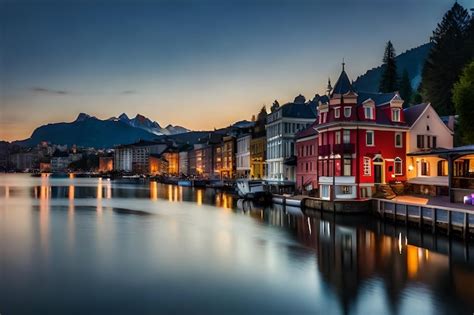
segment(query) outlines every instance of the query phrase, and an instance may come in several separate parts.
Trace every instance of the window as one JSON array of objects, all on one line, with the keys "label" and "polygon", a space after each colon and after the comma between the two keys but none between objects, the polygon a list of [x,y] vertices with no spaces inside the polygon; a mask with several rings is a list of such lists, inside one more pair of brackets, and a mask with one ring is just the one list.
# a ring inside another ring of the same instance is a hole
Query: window
[{"label": "window", "polygon": [[374,119],[374,114],[373,116],[374,108],[370,106],[368,106],[364,108],[365,116],[366,119]]},{"label": "window", "polygon": [[368,157],[364,157],[363,162],[363,175],[366,176],[371,176],[371,167],[370,163],[371,159]]},{"label": "window", "polygon": [[344,115],[347,119],[348,118],[351,116],[351,107],[344,107]]},{"label": "window", "polygon": [[351,165],[352,167],[351,159],[349,158],[344,158],[343,164],[344,162],[343,169],[343,175],[346,176],[351,176]]},{"label": "window", "polygon": [[427,139],[426,143],[428,148],[431,148],[431,136],[426,136],[426,141]]},{"label": "window", "polygon": [[334,109],[334,116],[335,118],[339,118],[340,116],[340,108],[338,107]]},{"label": "window", "polygon": [[346,144],[350,143],[350,130],[344,130],[343,133],[343,143]]},{"label": "window", "polygon": [[319,196],[323,199],[329,199],[330,197],[330,186],[328,185],[321,185],[321,196]]},{"label": "window", "polygon": [[417,135],[417,148],[424,148],[424,136],[422,135]]},{"label": "window", "polygon": [[374,131],[366,131],[366,145],[369,146],[374,146]]},{"label": "window", "polygon": [[395,136],[395,147],[402,147],[403,145],[402,138],[402,134],[400,133],[396,133]]},{"label": "window", "polygon": [[439,161],[438,162],[438,176],[448,176],[448,168],[447,161],[445,160],[441,160]]},{"label": "window", "polygon": [[342,187],[341,185],[341,190],[342,194],[348,195],[349,193],[349,195],[352,194],[352,186],[343,185]]},{"label": "window", "polygon": [[394,170],[395,175],[401,175],[403,174],[402,165],[402,159],[398,157],[394,159],[394,164],[395,172]]},{"label": "window", "polygon": [[336,131],[335,134],[335,144],[340,144],[341,142],[341,133],[340,131]]},{"label": "window", "polygon": [[432,148],[437,148],[437,138],[438,137],[434,136],[432,138]]},{"label": "window", "polygon": [[421,175],[424,176],[429,176],[429,165],[427,161],[423,160],[421,162]]},{"label": "window", "polygon": [[398,109],[392,109],[392,121],[397,122],[401,121],[400,120],[400,109],[396,108]]}]

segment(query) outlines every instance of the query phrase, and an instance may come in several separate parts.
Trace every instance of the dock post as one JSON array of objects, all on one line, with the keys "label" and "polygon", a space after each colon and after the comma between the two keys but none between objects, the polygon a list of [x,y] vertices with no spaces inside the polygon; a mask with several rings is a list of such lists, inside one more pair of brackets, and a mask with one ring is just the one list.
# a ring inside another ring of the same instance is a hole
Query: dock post
[{"label": "dock post", "polygon": [[423,214],[422,207],[420,206],[418,207],[419,219],[419,228],[422,228],[423,226]]},{"label": "dock post", "polygon": [[436,228],[437,214],[437,210],[438,209],[434,208],[431,210],[433,211],[432,218],[432,233],[435,233],[436,232]]},{"label": "dock post", "polygon": [[405,225],[408,225],[408,205],[405,205]]},{"label": "dock post", "polygon": [[452,232],[452,212],[448,210],[448,218],[447,235],[450,236],[451,236]]},{"label": "dock post", "polygon": [[395,203],[394,206],[394,213],[393,218],[395,224],[397,220],[397,203]]},{"label": "dock post", "polygon": [[466,213],[464,213],[464,220],[463,233],[464,239],[468,239],[469,235],[469,215],[466,211]]}]

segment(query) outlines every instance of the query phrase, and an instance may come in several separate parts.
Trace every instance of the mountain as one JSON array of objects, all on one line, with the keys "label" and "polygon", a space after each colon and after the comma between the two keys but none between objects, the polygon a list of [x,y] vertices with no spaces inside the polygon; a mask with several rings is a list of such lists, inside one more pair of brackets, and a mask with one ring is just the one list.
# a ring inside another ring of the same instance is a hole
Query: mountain
[{"label": "mountain", "polygon": [[169,125],[165,128],[162,128],[156,121],[152,121],[148,118],[142,115],[138,114],[133,118],[131,120],[124,112],[117,118],[113,117],[108,120],[118,120],[123,122],[133,127],[139,128],[147,131],[153,134],[158,135],[169,135],[182,133],[190,131],[183,127],[179,126],[175,126]]},{"label": "mountain", "polygon": [[[405,68],[408,72],[413,89],[417,89],[421,81],[421,77],[424,64],[427,58],[432,45],[430,42],[406,51],[396,57],[397,69],[400,78]],[[368,92],[378,92],[380,79],[382,74],[382,66],[380,66],[367,71],[364,75],[358,77],[353,84],[357,90]]]},{"label": "mountain", "polygon": [[85,147],[110,148],[116,145],[133,143],[139,140],[151,140],[156,139],[157,135],[143,129],[132,126],[120,120],[101,120],[95,117],[82,113],[72,122],[53,123],[41,126],[34,130],[30,138],[20,141],[13,142],[22,146],[33,146],[43,141],[48,141],[54,144],[76,145]]}]

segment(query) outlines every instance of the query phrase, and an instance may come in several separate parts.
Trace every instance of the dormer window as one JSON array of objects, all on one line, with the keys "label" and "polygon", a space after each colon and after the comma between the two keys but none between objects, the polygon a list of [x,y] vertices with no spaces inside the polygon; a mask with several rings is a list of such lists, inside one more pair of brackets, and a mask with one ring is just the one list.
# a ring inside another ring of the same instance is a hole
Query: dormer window
[{"label": "dormer window", "polygon": [[392,109],[392,121],[395,122],[400,122],[400,109],[398,108],[394,109]]},{"label": "dormer window", "polygon": [[339,118],[340,116],[340,108],[338,107],[334,109],[334,116],[335,118]]},{"label": "dormer window", "polygon": [[365,119],[368,119],[373,120],[374,118],[374,108],[371,106],[366,106],[368,107],[364,107]]},{"label": "dormer window", "polygon": [[348,118],[351,116],[351,107],[344,107],[344,115],[347,119]]}]

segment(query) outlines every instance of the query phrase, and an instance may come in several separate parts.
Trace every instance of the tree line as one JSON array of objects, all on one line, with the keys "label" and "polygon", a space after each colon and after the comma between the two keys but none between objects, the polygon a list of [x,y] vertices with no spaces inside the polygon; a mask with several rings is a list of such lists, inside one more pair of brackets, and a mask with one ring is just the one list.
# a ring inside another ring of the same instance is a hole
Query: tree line
[{"label": "tree line", "polygon": [[465,8],[456,2],[445,14],[431,37],[432,47],[423,68],[421,84],[416,91],[413,90],[407,70],[405,68],[400,79],[398,76],[395,49],[390,40],[386,45],[383,60],[383,68],[379,88],[379,92],[386,92],[399,91],[400,95],[405,101],[404,107],[414,103],[430,102],[440,116],[451,115],[457,115],[459,125],[456,133],[458,142],[465,144],[474,144],[474,83],[474,19]]}]

